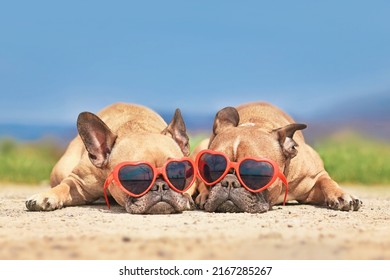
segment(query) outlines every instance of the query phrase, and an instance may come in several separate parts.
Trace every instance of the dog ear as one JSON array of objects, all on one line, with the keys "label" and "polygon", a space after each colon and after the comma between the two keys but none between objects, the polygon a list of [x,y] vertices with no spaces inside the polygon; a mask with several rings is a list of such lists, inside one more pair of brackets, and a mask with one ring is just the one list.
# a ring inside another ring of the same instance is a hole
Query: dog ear
[{"label": "dog ear", "polygon": [[237,110],[233,107],[226,107],[217,112],[217,113],[214,120],[213,129],[213,134],[216,135],[223,131],[224,130],[229,127],[237,127],[239,123],[239,115]]},{"label": "dog ear", "polygon": [[174,116],[171,122],[163,132],[162,130],[162,134],[166,135],[169,133],[172,137],[178,144],[182,151],[184,155],[184,156],[188,156],[190,152],[189,139],[189,138],[186,132],[186,127],[180,111],[179,109],[176,109]]},{"label": "dog ear", "polygon": [[288,158],[292,158],[296,156],[298,152],[295,148],[299,145],[293,140],[294,133],[298,130],[306,129],[307,125],[303,124],[297,124],[293,123],[295,124],[290,124],[276,130],[278,137],[279,142],[282,148],[284,155]]},{"label": "dog ear", "polygon": [[80,136],[84,144],[89,156],[91,163],[100,169],[107,165],[110,153],[114,145],[115,141],[117,137],[100,118],[92,113],[88,112],[84,112],[79,114],[77,121],[77,128]]}]

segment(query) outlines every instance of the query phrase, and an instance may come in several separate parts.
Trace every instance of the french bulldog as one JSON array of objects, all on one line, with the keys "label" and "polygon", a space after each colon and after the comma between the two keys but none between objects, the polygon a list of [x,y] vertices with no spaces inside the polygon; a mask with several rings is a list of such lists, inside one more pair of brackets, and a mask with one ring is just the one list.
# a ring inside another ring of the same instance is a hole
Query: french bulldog
[{"label": "french bulldog", "polygon": [[[53,168],[50,178],[51,189],[45,192],[36,194],[29,198],[26,202],[27,209],[33,211],[49,211],[68,206],[85,205],[103,197],[103,186],[107,177],[117,164],[127,161],[146,161],[157,168],[161,167],[170,159],[179,159],[189,155],[189,140],[180,110],[177,109],[170,124],[166,124],[162,117],[150,109],[140,105],[121,103],[116,103],[105,108],[96,115],[89,112],[80,113],[77,122],[78,136],[72,140],[63,155]],[[126,211],[133,214],[164,214],[177,213],[194,208],[191,196],[173,191],[162,178],[158,177],[149,192],[142,196],[136,198],[127,194],[113,182],[108,187],[109,193],[119,205],[125,207]]]},{"label": "french bulldog", "polygon": [[202,183],[197,182],[198,194],[195,200],[198,208],[211,212],[240,212],[259,213],[268,211],[273,205],[280,204],[284,201],[294,200],[302,203],[326,206],[332,209],[345,211],[358,210],[362,204],[361,200],[347,193],[332,179],[324,168],[321,158],[313,148],[306,144],[301,130],[306,128],[306,124],[298,124],[288,115],[280,109],[268,103],[259,102],[246,104],[236,107],[226,107],[217,113],[214,120],[213,129],[208,145],[209,150],[222,153],[232,162],[237,162],[244,158],[265,158],[273,161],[284,175],[288,183],[288,194],[285,199],[286,187],[282,184],[282,180],[277,180],[264,190],[256,193],[249,191],[243,187],[235,172],[230,172],[219,182],[214,185],[207,187]]}]

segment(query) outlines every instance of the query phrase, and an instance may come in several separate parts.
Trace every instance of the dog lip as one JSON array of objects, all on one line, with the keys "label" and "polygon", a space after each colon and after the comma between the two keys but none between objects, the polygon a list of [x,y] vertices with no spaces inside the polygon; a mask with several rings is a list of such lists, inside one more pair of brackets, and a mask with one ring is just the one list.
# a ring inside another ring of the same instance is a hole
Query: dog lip
[{"label": "dog lip", "polygon": [[237,207],[238,207],[234,201],[229,198],[228,199],[221,203],[217,208],[223,204],[224,204],[228,203],[233,205]]},{"label": "dog lip", "polygon": [[[226,200],[221,203],[217,208],[216,206],[216,210],[224,210],[221,212],[243,212],[243,209],[242,209],[231,200],[229,199]],[[226,208],[231,208],[229,209],[234,211],[227,211]],[[224,209],[220,209],[220,207],[224,207]]]},{"label": "dog lip", "polygon": [[145,213],[147,213],[149,212],[151,208],[155,207],[156,205],[160,203],[164,203],[172,207],[175,212],[180,212],[178,208],[171,200],[167,199],[162,195],[161,195],[159,199],[150,204],[145,210]]},{"label": "dog lip", "polygon": [[221,200],[219,204],[215,205],[214,204],[214,208],[213,206],[214,210],[218,210],[222,205],[228,202],[232,203],[234,206],[235,204],[232,200],[228,199],[223,201],[222,202]]},{"label": "dog lip", "polygon": [[[151,205],[146,209],[145,214],[167,214],[178,213],[179,211],[171,204],[161,200]],[[170,213],[164,212],[153,213],[153,211],[152,209],[156,207],[165,207],[169,210],[173,209],[173,212],[171,211],[168,212]]]}]

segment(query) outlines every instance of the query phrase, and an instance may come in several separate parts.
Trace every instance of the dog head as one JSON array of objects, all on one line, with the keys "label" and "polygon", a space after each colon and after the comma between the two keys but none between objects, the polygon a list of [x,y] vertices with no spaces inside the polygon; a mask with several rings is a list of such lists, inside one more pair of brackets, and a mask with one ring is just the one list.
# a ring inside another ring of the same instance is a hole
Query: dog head
[{"label": "dog head", "polygon": [[[216,115],[213,127],[213,133],[210,139],[209,148],[211,150],[225,154],[230,161],[237,162],[244,158],[265,158],[274,162],[282,173],[286,172],[286,168],[292,158],[297,155],[297,144],[293,139],[294,133],[298,130],[304,129],[307,126],[303,124],[289,124],[276,128],[272,128],[257,121],[249,123],[240,123],[240,116],[238,111],[232,107],[228,107],[219,111]],[[236,174],[232,171],[227,174],[221,181],[209,188],[209,193],[208,198],[204,206],[205,210],[211,212],[242,212],[259,213],[267,211],[272,205],[276,203],[283,191],[283,186],[281,181],[277,180],[269,187],[261,192],[255,193],[249,191],[242,186]]]},{"label": "dog head", "polygon": [[[156,168],[161,168],[169,159],[180,159],[189,154],[189,139],[187,135],[185,125],[179,109],[177,109],[171,123],[164,129],[158,133],[147,131],[134,133],[132,127],[137,126],[148,126],[148,120],[138,120],[141,122],[135,124],[127,123],[122,125],[114,131],[110,129],[102,119],[92,113],[84,112],[79,115],[77,125],[79,133],[86,149],[84,160],[92,163],[93,167],[89,168],[89,172],[98,177],[102,188],[105,180],[111,173],[115,166],[123,162],[135,162],[142,161],[150,163],[150,165]],[[127,193],[113,181],[108,187],[109,192],[118,204],[122,205],[129,213],[138,214],[162,214],[179,213],[185,210],[189,210],[194,206],[190,196],[174,191],[162,177],[157,178],[150,190],[143,196],[136,198],[131,196]]]}]

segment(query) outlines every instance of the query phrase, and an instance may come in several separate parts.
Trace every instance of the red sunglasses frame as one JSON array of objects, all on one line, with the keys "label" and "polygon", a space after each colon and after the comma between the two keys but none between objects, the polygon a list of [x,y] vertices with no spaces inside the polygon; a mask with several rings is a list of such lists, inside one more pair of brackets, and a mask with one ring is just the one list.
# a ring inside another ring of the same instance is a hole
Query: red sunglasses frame
[{"label": "red sunglasses frame", "polygon": [[[207,186],[211,186],[216,184],[222,180],[228,173],[230,169],[234,169],[236,171],[236,175],[242,186],[249,191],[253,193],[257,193],[262,191],[266,189],[272,185],[278,177],[282,181],[286,188],[283,205],[285,205],[287,197],[288,191],[288,183],[286,178],[284,174],[280,170],[278,166],[274,161],[264,158],[246,157],[237,162],[233,162],[229,160],[229,159],[224,153],[218,152],[211,150],[206,149],[199,152],[196,158],[195,162],[198,175],[201,179]],[[252,160],[258,162],[264,162],[268,163],[272,166],[274,171],[272,179],[264,186],[257,190],[254,190],[248,187],[243,181],[239,172],[239,168],[242,163],[247,160]],[[201,157],[205,154],[216,155],[223,156],[226,161],[226,169],[222,175],[216,180],[212,182],[208,182],[202,177],[199,166]]]},{"label": "red sunglasses frame", "polygon": [[[133,197],[137,198],[142,196],[149,192],[152,187],[156,181],[158,176],[162,175],[165,181],[169,186],[171,188],[175,191],[179,193],[183,193],[187,191],[191,187],[195,180],[197,176],[197,169],[195,168],[195,164],[192,158],[184,157],[180,159],[171,159],[166,162],[162,167],[158,168],[155,167],[148,162],[144,161],[139,161],[135,162],[127,161],[117,164],[114,168],[110,173],[105,181],[104,186],[104,196],[108,207],[110,210],[110,206],[107,193],[107,189],[109,185],[113,182],[115,182],[117,186],[121,188],[124,192]],[[146,165],[150,167],[153,173],[153,177],[149,186],[140,194],[133,194],[122,185],[119,178],[119,172],[122,167],[127,166],[136,166],[142,164]],[[183,162],[187,161],[191,164],[194,171],[193,178],[185,189],[181,190],[177,189],[170,181],[166,173],[166,169],[169,164],[173,162]]]}]

